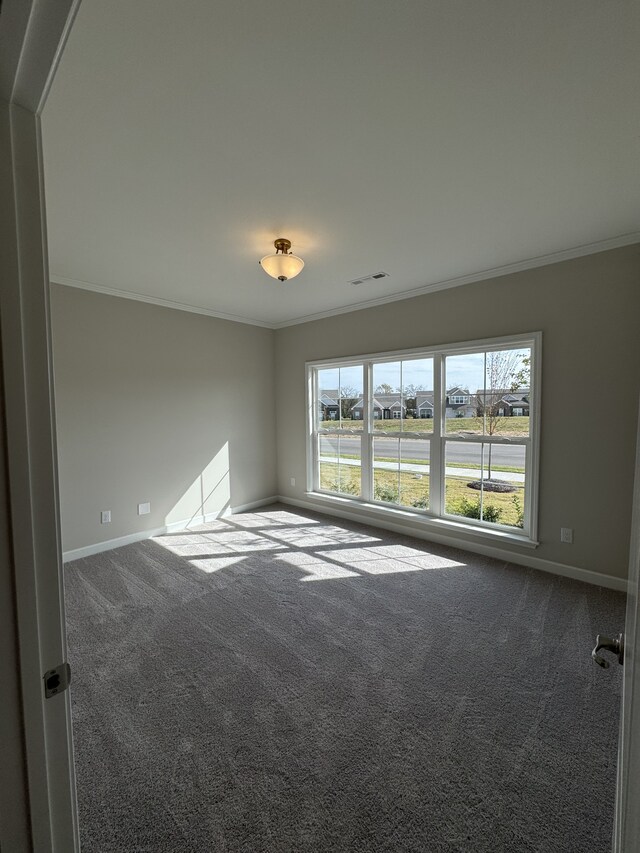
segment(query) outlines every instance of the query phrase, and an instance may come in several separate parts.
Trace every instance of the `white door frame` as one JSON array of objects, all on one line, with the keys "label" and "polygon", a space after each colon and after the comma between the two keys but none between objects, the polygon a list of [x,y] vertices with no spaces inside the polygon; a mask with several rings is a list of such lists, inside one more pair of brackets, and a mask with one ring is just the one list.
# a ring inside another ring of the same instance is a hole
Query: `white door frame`
[{"label": "white door frame", "polygon": [[638,424],[631,537],[627,607],[625,625],[625,648],[621,732],[619,749],[616,800],[616,815],[614,831],[614,853],[631,853],[640,849],[640,743],[640,668],[638,661],[640,654],[640,597],[639,593],[640,579],[640,415],[639,411]]},{"label": "white door frame", "polygon": [[0,811],[3,815],[0,843],[5,850],[44,853],[74,853],[79,850],[69,691],[44,699],[43,673],[67,660],[63,594],[49,304],[49,282],[40,119],[42,107],[80,0],[4,0],[0,14],[0,264],[0,340],[3,371],[0,404],[4,403],[0,475],[0,486],[8,501],[0,506],[0,538],[7,561],[0,570],[0,590],[9,593],[12,607],[11,635],[3,632],[12,656],[2,666],[13,669],[15,690],[2,698],[12,719],[21,721],[13,743],[2,741],[3,753],[8,753],[15,776],[0,792]]}]

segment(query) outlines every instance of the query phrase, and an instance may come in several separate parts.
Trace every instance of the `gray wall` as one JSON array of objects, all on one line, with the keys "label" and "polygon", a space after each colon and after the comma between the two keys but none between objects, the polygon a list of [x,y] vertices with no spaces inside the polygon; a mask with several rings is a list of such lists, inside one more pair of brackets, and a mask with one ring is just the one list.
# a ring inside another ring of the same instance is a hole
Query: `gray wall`
[{"label": "gray wall", "polygon": [[[63,540],[64,551],[186,520],[203,512],[213,513],[277,494],[306,500],[304,364],[308,360],[415,347],[541,330],[543,338],[539,546],[533,556],[623,578],[627,571],[637,404],[640,387],[640,247],[638,245],[283,329],[277,332],[60,286],[51,286]],[[559,543],[559,527],[574,527],[574,545]],[[137,516],[137,503],[151,501],[152,515]],[[100,525],[102,509],[112,510],[112,524]]]},{"label": "gray wall", "polygon": [[[276,393],[278,417],[277,446],[279,494],[305,500],[305,361],[424,346],[542,330],[543,334],[541,450],[539,512],[539,547],[533,554],[539,558],[620,577],[627,573],[638,396],[640,392],[640,246],[636,245],[552,265],[279,330],[276,337]],[[560,526],[574,527],[574,545],[559,543]],[[296,487],[290,487],[290,477],[296,478]]]},{"label": "gray wall", "polygon": [[[209,513],[259,500],[277,493],[275,472],[274,331],[57,285],[52,285],[52,317],[63,549],[67,551]],[[137,516],[137,503],[151,502],[151,515]],[[112,523],[100,524],[100,511],[112,511]]]}]

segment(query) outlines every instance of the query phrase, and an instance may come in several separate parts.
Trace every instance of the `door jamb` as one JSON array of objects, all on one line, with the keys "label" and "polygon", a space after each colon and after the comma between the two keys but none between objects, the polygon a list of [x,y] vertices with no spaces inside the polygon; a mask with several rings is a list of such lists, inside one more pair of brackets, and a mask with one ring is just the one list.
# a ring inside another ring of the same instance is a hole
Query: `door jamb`
[{"label": "door jamb", "polygon": [[640,812],[636,805],[640,800],[640,667],[637,662],[640,652],[640,413],[639,409],[637,437],[628,587],[628,593],[625,626],[625,646],[623,684],[622,713],[618,759],[613,847],[614,853],[629,853],[637,848],[640,837]]},{"label": "door jamb", "polygon": [[62,571],[49,302],[49,284],[40,115],[80,0],[4,0],[0,16],[0,138],[4,151],[0,173],[0,258],[2,282],[0,293],[0,344],[2,348],[4,420],[3,453],[7,464],[1,485],[8,498],[1,521],[8,534],[9,565],[3,571],[3,582],[14,589],[15,640],[19,649],[19,694],[7,698],[22,715],[22,743],[15,747],[25,768],[26,822],[12,825],[11,849],[47,853],[79,851],[69,692],[44,700],[42,674],[66,659]]}]

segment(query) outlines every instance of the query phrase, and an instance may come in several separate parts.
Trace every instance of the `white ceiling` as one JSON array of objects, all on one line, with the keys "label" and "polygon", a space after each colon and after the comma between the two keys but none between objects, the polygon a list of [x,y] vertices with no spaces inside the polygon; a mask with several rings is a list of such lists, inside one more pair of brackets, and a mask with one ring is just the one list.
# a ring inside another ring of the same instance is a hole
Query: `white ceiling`
[{"label": "white ceiling", "polygon": [[[513,265],[535,266],[535,259],[583,247],[579,252],[640,240],[640,5],[634,0],[397,0],[237,0],[220,4],[205,0],[83,0],[43,116],[51,269],[54,280],[163,300],[274,325]],[[288,237],[307,264],[299,277],[283,284],[267,277],[257,264],[278,236]],[[354,288],[347,280],[383,270],[391,277]]]}]

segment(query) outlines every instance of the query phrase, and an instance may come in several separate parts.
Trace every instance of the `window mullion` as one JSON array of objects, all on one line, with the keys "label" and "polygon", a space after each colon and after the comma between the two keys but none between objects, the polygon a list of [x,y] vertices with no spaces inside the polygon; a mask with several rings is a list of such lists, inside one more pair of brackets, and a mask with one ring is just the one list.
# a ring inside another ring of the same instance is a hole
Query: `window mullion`
[{"label": "window mullion", "polygon": [[443,416],[443,357],[437,353],[434,357],[434,428],[430,451],[430,471],[429,506],[432,513],[437,516],[441,516],[444,508],[444,459]]},{"label": "window mullion", "polygon": [[485,464],[485,449],[486,445],[483,441],[480,446],[481,450],[480,459],[480,478],[481,486],[479,496],[480,516],[480,520],[483,520],[484,516],[484,485],[486,465]]},{"label": "window mullion", "polygon": [[307,489],[313,491],[317,491],[319,487],[318,464],[318,445],[317,406],[318,394],[317,369],[310,368],[307,375],[308,393],[307,426],[307,440],[309,451],[307,455]]},{"label": "window mullion", "polygon": [[361,442],[361,494],[364,501],[371,501],[373,492],[372,486],[373,476],[372,470],[373,450],[372,425],[372,402],[371,397],[373,368],[371,362],[365,362],[364,366],[363,387],[363,428]]}]

